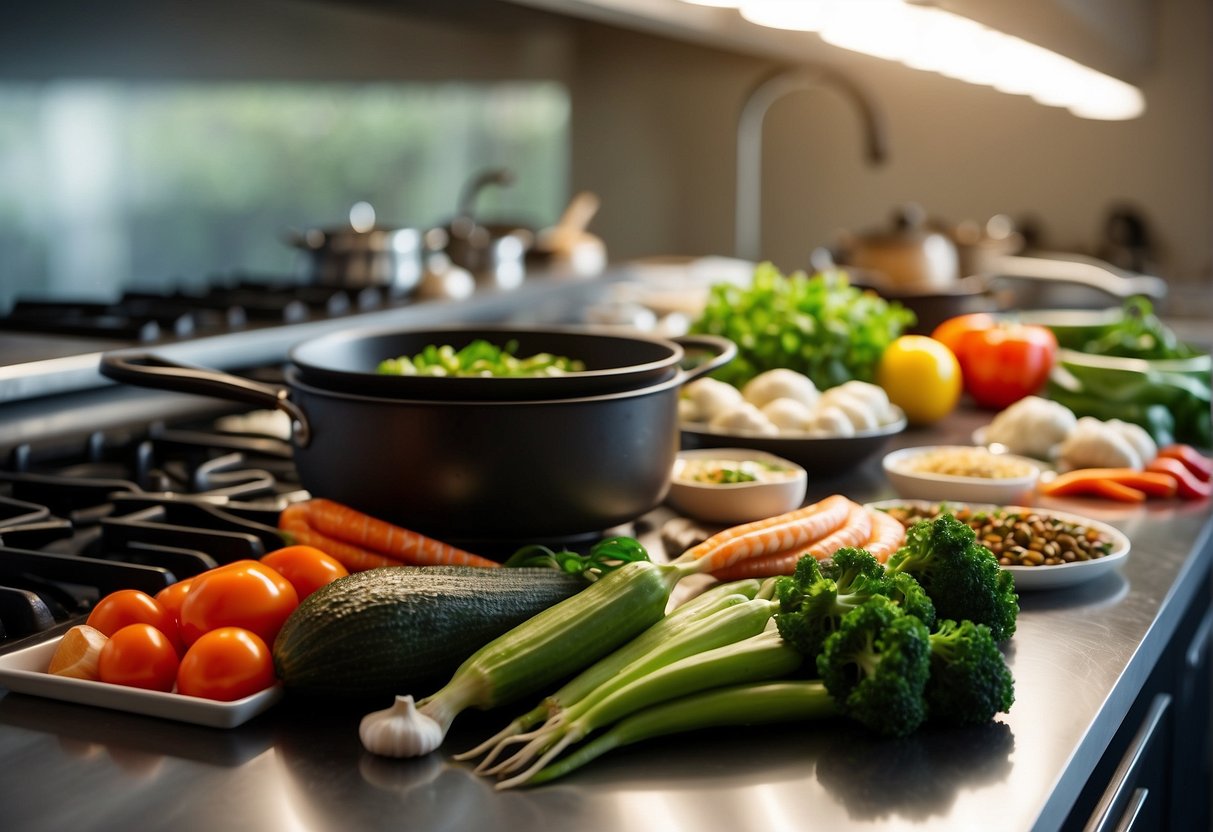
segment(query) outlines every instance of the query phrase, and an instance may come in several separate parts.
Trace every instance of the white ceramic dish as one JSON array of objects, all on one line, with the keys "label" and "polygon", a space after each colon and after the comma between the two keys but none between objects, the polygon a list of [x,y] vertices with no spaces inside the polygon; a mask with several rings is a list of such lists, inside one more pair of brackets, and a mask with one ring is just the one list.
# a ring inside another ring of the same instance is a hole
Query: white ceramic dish
[{"label": "white ceramic dish", "polygon": [[[674,464],[668,500],[675,509],[696,519],[723,524],[742,523],[774,516],[793,510],[802,504],[807,490],[807,474],[801,466],[773,454],[746,448],[708,448],[680,452]],[[695,460],[753,461],[787,469],[791,475],[777,480],[722,484],[697,483],[681,477],[682,469]]]},{"label": "white ceramic dish", "polygon": [[716,430],[703,423],[684,423],[681,428],[683,449],[718,448],[743,448],[771,453],[802,466],[810,479],[851,471],[884,448],[891,438],[906,429],[907,421],[898,409],[898,419],[875,430],[856,434],[850,437],[828,437],[791,433],[768,435],[733,433]]},{"label": "white ceramic dish", "polygon": [[[976,510],[1000,510],[1012,512],[1032,512],[1096,529],[1107,536],[1113,543],[1108,555],[1091,560],[1054,565],[1026,566],[1003,566],[1002,568],[1013,574],[1017,591],[1034,591],[1064,588],[1087,582],[1120,569],[1128,559],[1131,547],[1130,541],[1124,533],[1112,526],[1085,516],[1051,509],[1010,505],[989,505],[952,503],[957,508],[966,507]],[[893,499],[867,504],[873,508],[879,509],[905,505],[927,506],[935,501]]]},{"label": "white ceramic dish", "polygon": [[45,672],[61,638],[59,637],[0,656],[0,684],[15,692],[219,728],[233,728],[266,710],[282,698],[282,686],[278,685],[243,699],[225,702],[53,675]]},{"label": "white ceramic dish", "polygon": [[[1038,462],[1029,458],[1007,454],[993,454],[980,446],[920,446],[901,449],[887,454],[882,461],[883,470],[898,495],[907,499],[994,504],[1018,503],[1033,492],[1042,470]],[[1009,477],[956,476],[913,470],[914,463],[927,454],[954,452],[961,453],[991,454],[1001,464],[1011,464],[1024,469],[1023,475]]]}]

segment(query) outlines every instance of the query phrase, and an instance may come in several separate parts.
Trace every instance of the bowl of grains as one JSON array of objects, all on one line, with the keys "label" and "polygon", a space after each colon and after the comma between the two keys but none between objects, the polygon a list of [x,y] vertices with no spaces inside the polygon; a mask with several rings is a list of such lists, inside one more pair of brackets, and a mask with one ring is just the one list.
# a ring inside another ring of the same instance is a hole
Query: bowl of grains
[{"label": "bowl of grains", "polygon": [[993,452],[983,447],[958,445],[933,445],[907,448],[891,452],[883,458],[883,470],[897,494],[902,498],[941,501],[959,501],[1001,504],[1017,502],[1033,492],[1041,472],[1040,463],[1025,457]]}]

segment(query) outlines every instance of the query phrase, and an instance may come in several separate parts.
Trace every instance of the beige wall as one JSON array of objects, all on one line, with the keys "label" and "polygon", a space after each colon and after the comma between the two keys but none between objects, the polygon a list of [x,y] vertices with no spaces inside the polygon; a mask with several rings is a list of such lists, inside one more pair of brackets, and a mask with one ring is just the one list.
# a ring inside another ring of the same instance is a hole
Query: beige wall
[{"label": "beige wall", "polygon": [[[914,199],[944,219],[984,218],[996,213],[1038,216],[1052,246],[1079,249],[1095,246],[1109,204],[1126,200],[1141,207],[1166,252],[1166,272],[1177,283],[1207,288],[1213,279],[1213,89],[1211,7],[1207,0],[1160,0],[1158,61],[1141,80],[1149,109],[1143,118],[1126,122],[1093,122],[1019,98],[825,46],[818,54],[866,88],[886,118],[891,156],[885,167],[870,168],[861,157],[859,120],[849,104],[833,90],[798,93],[775,103],[768,116],[764,145],[763,252],[785,268],[802,267],[811,248],[832,242],[838,230],[882,224],[895,204]],[[762,61],[587,25],[579,27],[574,57],[574,185],[600,190],[605,204],[596,227],[610,241],[614,255],[733,253],[734,136],[736,115],[748,87],[773,65]]]}]

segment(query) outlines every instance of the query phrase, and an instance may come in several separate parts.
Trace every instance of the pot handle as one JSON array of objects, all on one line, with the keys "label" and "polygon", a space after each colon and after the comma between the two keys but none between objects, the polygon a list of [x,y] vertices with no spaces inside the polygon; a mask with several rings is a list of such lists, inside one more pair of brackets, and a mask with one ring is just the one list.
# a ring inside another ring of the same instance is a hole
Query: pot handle
[{"label": "pot handle", "polygon": [[707,334],[695,334],[678,336],[670,339],[682,346],[687,356],[680,370],[681,381],[685,383],[707,374],[729,362],[737,355],[737,347],[731,340],[718,336]]},{"label": "pot handle", "polygon": [[305,414],[296,404],[288,399],[288,390],[264,384],[219,371],[177,363],[151,353],[106,353],[100,358],[99,370],[102,375],[113,380],[148,388],[208,396],[281,410],[291,419],[293,436],[298,446],[305,447],[310,443],[311,428]]}]

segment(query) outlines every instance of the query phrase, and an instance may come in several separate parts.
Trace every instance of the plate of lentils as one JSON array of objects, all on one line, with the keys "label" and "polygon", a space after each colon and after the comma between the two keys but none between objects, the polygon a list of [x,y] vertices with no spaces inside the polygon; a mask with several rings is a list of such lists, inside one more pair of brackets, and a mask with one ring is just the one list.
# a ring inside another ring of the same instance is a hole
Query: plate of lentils
[{"label": "plate of lentils", "polygon": [[1031,507],[986,505],[906,500],[885,500],[870,505],[891,515],[908,527],[921,520],[929,520],[944,512],[951,513],[974,529],[978,542],[990,550],[1003,568],[1014,573],[1016,590],[1042,590],[1066,587],[1091,580],[1121,567],[1129,555],[1131,542],[1121,531],[1105,523],[1071,513]]}]

